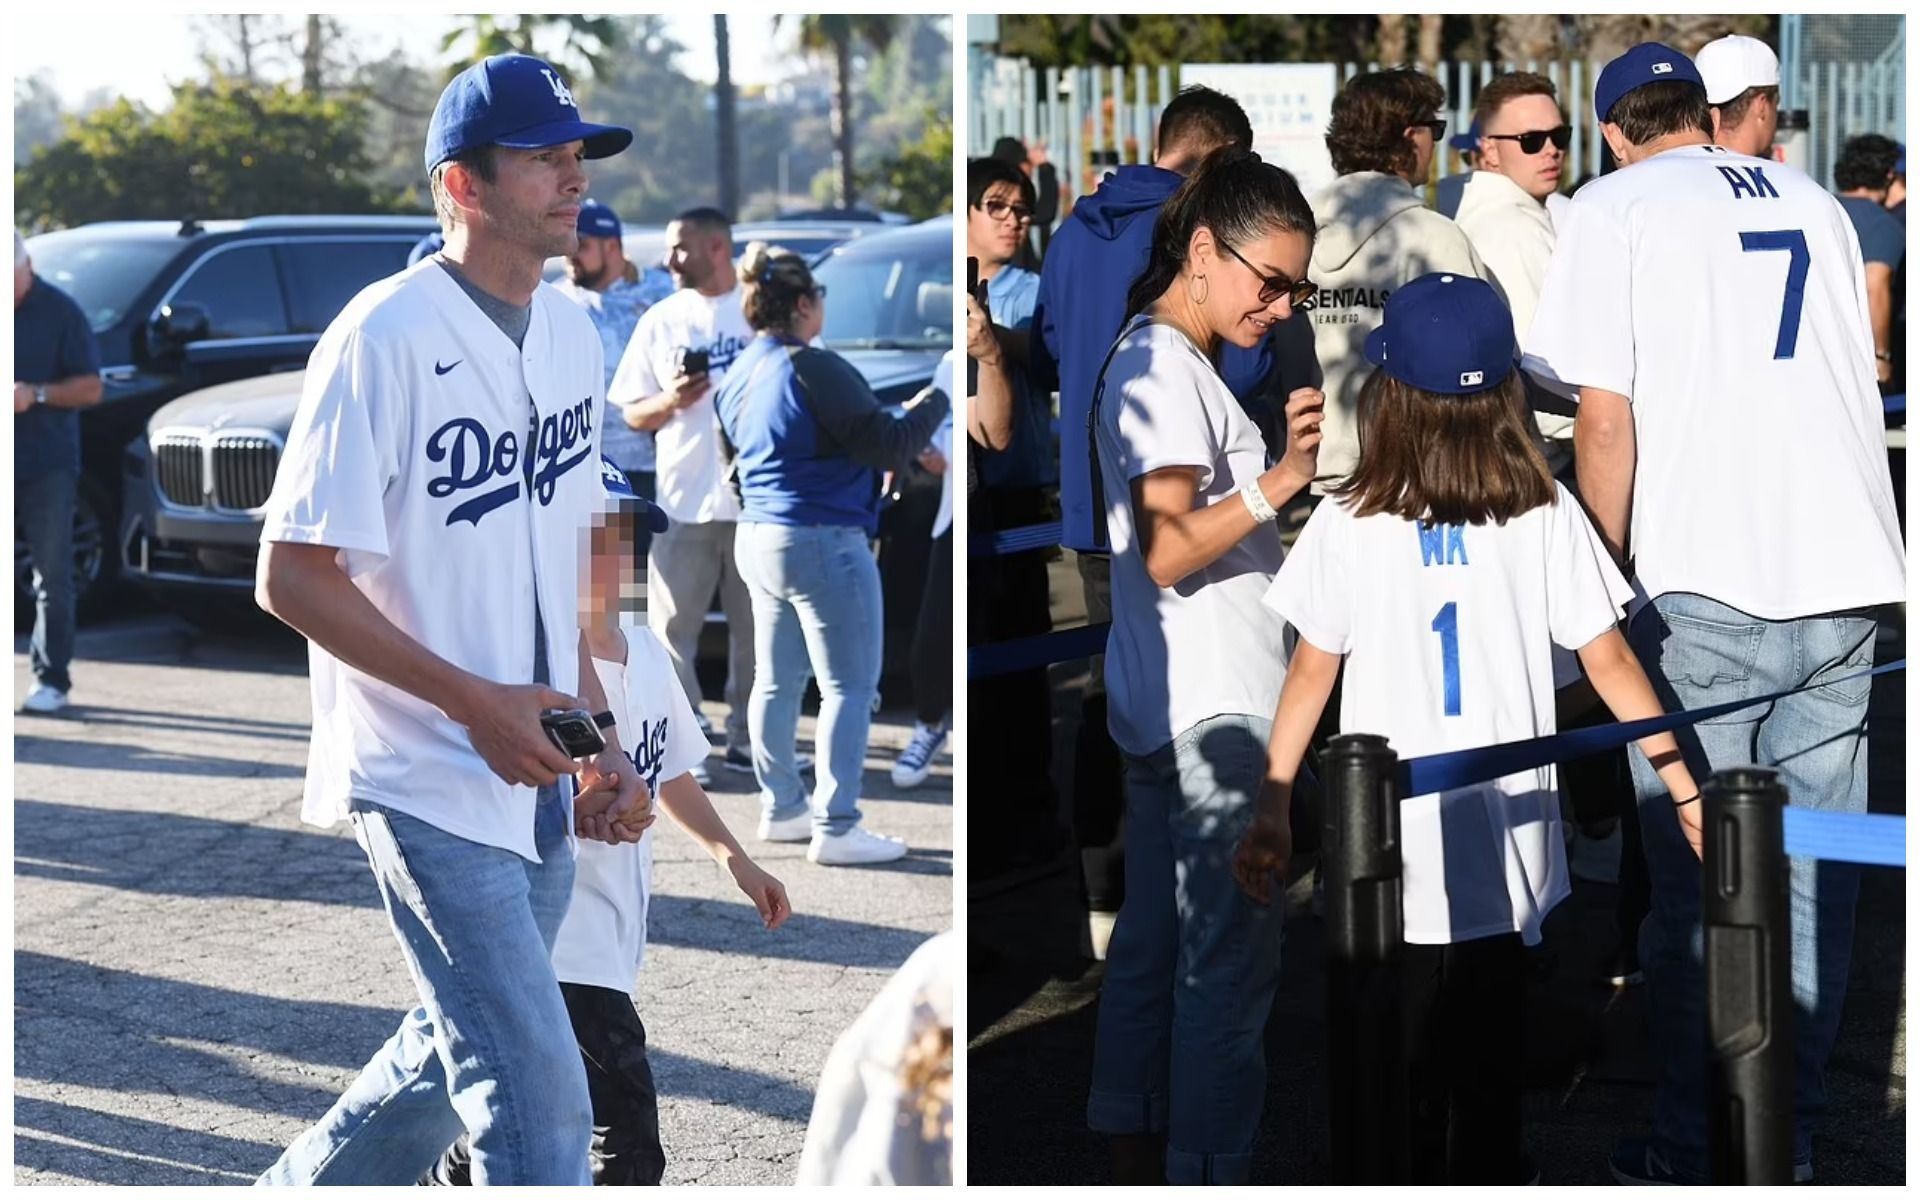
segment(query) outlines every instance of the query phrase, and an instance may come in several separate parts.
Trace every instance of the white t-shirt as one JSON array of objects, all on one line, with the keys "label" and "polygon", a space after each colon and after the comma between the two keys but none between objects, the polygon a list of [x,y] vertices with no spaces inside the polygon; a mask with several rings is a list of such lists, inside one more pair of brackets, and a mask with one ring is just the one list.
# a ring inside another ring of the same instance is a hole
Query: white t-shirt
[{"label": "white t-shirt", "polygon": [[1640,582],[1650,598],[1677,591],[1704,595],[1759,618],[1783,620],[1896,601],[1905,597],[1904,558],[1887,463],[1861,255],[1852,226],[1839,204],[1807,176],[1791,167],[1709,146],[1688,146],[1667,151],[1584,186],[1561,224],[1533,325],[1524,340],[1526,368],[1552,382],[1619,393],[1631,399],[1637,455],[1629,536]]},{"label": "white t-shirt", "polygon": [[674,414],[655,432],[657,504],[674,522],[738,521],[740,505],[723,478],[718,418],[712,403],[732,363],[755,336],[743,315],[739,287],[722,295],[709,297],[692,288],[683,288],[648,309],[642,316],[611,383],[608,395],[621,404],[661,393],[677,372],[687,350],[705,350],[709,356],[709,388],[696,402]]},{"label": "white t-shirt", "polygon": [[1095,430],[1112,555],[1112,626],[1105,657],[1110,732],[1121,749],[1138,756],[1150,754],[1204,719],[1225,714],[1272,718],[1285,672],[1284,624],[1259,602],[1285,555],[1277,523],[1259,526],[1213,563],[1166,589],[1148,576],[1133,522],[1132,481],[1160,468],[1180,466],[1198,468],[1198,504],[1243,503],[1236,492],[1267,469],[1266,447],[1258,431],[1205,356],[1182,333],[1160,323],[1138,322],[1125,335],[1107,370]]},{"label": "white t-shirt", "polygon": [[[536,591],[553,687],[572,694],[578,684],[578,548],[590,517],[603,504],[598,466],[603,379],[600,341],[585,313],[546,285],[536,288],[524,348],[515,346],[436,261],[428,260],[363,290],[327,328],[314,352],[265,515],[261,540],[338,547],[351,582],[401,631],[463,670],[503,684],[533,681]],[[533,830],[535,789],[500,781],[474,748],[466,730],[427,702],[362,672],[310,643],[313,732],[302,817],[324,827],[346,818],[351,797],[373,800],[469,840],[536,858]]]},{"label": "white t-shirt", "polygon": [[[577,842],[576,873],[570,903],[551,954],[558,980],[630,993],[644,960],[654,830],[651,826],[638,842],[615,845],[583,839]],[[607,696],[621,744],[655,797],[661,783],[682,776],[707,755],[708,747],[663,645],[644,625],[623,626],[628,646],[627,665],[594,657],[593,664]]]},{"label": "white t-shirt", "polygon": [[[1556,501],[1500,525],[1430,527],[1384,513],[1356,519],[1344,504],[1330,498],[1315,509],[1265,600],[1317,649],[1344,656],[1340,731],[1384,735],[1402,760],[1556,733],[1550,646],[1578,649],[1612,628],[1630,592],[1571,493],[1556,484]],[[1570,891],[1554,769],[1549,765],[1472,787],[1410,798],[1401,803],[1405,940],[1415,943],[1451,943],[1517,931],[1532,945],[1547,912]]]},{"label": "white t-shirt", "polygon": [[[951,410],[934,432],[931,444],[948,462],[948,468],[941,478],[941,499],[932,528],[931,537],[938,538],[951,527],[953,507],[953,477],[956,467],[953,461],[953,423]],[[948,349],[936,366],[930,385],[946,395],[951,403],[954,396],[954,352]]]},{"label": "white t-shirt", "polygon": [[[1516,346],[1529,330],[1554,243],[1554,225],[1545,205],[1531,196],[1509,177],[1492,170],[1473,171],[1464,189],[1455,221],[1467,236],[1513,315]],[[1544,437],[1571,440],[1573,418],[1536,412],[1533,418]]]}]

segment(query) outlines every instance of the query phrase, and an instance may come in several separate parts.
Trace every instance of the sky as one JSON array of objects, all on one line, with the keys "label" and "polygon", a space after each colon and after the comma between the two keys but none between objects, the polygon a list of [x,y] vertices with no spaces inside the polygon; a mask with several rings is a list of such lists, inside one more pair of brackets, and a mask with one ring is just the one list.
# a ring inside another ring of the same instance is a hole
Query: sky
[{"label": "sky", "polygon": [[[15,76],[48,70],[64,103],[74,105],[96,88],[108,88],[154,107],[166,106],[169,83],[198,73],[198,43],[192,15],[136,10],[100,17],[101,30],[89,36],[76,36],[73,15],[54,4],[31,11],[14,10],[9,16]],[[440,39],[452,25],[448,15],[407,11],[390,4],[384,12],[345,13],[338,17],[369,57],[380,57],[396,47],[405,47],[411,56],[424,62],[438,57]],[[733,75],[737,86],[772,82],[788,73],[793,35],[787,27],[774,34],[771,16],[755,14],[730,17]],[[712,15],[667,17],[672,36],[687,48],[680,65],[690,76],[710,83],[714,75]]]}]

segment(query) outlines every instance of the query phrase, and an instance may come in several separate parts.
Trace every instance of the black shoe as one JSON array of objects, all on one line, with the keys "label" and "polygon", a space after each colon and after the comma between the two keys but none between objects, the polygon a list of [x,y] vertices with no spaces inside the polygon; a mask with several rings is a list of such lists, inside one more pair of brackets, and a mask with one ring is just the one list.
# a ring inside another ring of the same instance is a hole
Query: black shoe
[{"label": "black shoe", "polygon": [[1645,977],[1638,960],[1637,953],[1630,949],[1623,949],[1616,952],[1606,969],[1606,976],[1608,984],[1617,989],[1622,989],[1643,984]]}]

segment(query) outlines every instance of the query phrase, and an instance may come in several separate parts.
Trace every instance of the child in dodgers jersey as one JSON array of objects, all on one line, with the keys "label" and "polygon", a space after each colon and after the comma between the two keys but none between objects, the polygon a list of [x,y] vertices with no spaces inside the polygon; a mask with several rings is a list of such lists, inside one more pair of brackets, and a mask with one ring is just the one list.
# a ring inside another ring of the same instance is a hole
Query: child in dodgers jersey
[{"label": "child in dodgers jersey", "polygon": [[[646,1054],[646,1033],[630,996],[644,959],[651,880],[653,831],[650,827],[637,843],[578,842],[572,899],[552,950],[552,960],[585,1063],[594,1116],[592,1163],[594,1183],[601,1185],[659,1184],[666,1161],[659,1137],[656,1094]],[[634,579],[632,521],[646,521],[657,533],[665,517],[633,493],[620,469],[602,459],[601,476],[611,512],[589,534],[589,577],[581,614],[589,648],[618,730],[656,805],[728,870],[770,930],[781,926],[791,913],[784,886],[747,857],[689,771],[709,750],[664,647],[645,624],[621,621],[621,582]],[[447,1173],[458,1178],[457,1162]]]},{"label": "child in dodgers jersey", "polygon": [[[1360,463],[1313,513],[1265,599],[1300,635],[1276,712],[1261,811],[1240,845],[1234,868],[1242,887],[1263,901],[1290,849],[1286,833],[1292,781],[1344,657],[1340,729],[1385,735],[1402,759],[1555,733],[1551,646],[1576,650],[1597,691],[1622,721],[1658,715],[1662,707],[1615,623],[1631,593],[1575,499],[1551,475],[1528,433],[1509,313],[1489,284],[1470,277],[1434,274],[1396,291],[1365,351],[1378,369],[1362,390]],[[1531,1173],[1521,1143],[1519,1075],[1523,946],[1538,943],[1543,917],[1570,889],[1553,767],[1402,801],[1405,995],[1416,1182],[1523,1183]],[[1642,741],[1699,845],[1697,791],[1670,733]]]}]

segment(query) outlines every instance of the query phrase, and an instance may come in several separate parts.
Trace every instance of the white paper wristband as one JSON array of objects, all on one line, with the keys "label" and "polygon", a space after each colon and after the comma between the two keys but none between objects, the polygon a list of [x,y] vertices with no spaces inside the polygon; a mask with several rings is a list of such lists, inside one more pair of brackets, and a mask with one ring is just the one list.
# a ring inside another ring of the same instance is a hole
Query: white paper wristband
[{"label": "white paper wristband", "polygon": [[1264,524],[1277,519],[1278,512],[1266,498],[1257,479],[1240,488],[1239,493],[1245,505],[1257,524]]}]

